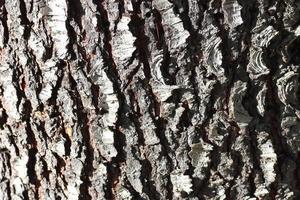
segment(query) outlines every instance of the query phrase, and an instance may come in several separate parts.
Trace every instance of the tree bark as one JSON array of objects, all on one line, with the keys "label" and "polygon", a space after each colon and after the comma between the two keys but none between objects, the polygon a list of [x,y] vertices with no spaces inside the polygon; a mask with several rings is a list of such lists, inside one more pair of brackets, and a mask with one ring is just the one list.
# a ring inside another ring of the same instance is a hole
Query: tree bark
[{"label": "tree bark", "polygon": [[300,91],[299,87],[300,43],[300,3],[293,0],[104,0],[0,0],[0,200],[39,199],[143,199],[148,200],[173,199],[208,200],[300,199]]}]

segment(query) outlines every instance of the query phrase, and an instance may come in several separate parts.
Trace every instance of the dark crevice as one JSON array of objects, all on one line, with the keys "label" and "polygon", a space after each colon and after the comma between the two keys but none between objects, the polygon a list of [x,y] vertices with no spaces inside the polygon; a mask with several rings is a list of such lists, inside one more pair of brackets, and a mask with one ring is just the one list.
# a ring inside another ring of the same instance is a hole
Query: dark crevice
[{"label": "dark crevice", "polygon": [[62,174],[62,170],[66,165],[66,164],[63,158],[60,157],[57,153],[53,152],[53,154],[57,161],[57,163],[55,167],[56,173],[57,175],[61,175]]},{"label": "dark crevice", "polygon": [[52,91],[51,96],[48,100],[48,104],[50,105],[54,105],[52,106],[57,107],[56,100],[57,100],[58,92],[61,87],[63,79],[65,74],[66,64],[64,61],[60,60],[56,65],[57,69],[58,67],[56,74],[58,78],[56,84],[53,88]]},{"label": "dark crevice", "polygon": [[96,113],[100,113],[99,106],[99,101],[100,87],[98,85],[94,84],[91,85],[92,101],[93,102],[95,109]]},{"label": "dark crevice", "polygon": [[160,194],[157,191],[155,187],[155,184],[153,180],[151,180],[151,175],[152,167],[150,161],[146,159],[145,159],[141,161],[140,161],[142,166],[141,171],[142,176],[143,174],[142,181],[141,179],[143,186],[143,192],[145,192],[150,198],[154,200],[158,200],[162,198]]},{"label": "dark crevice", "polygon": [[[255,181],[255,173],[262,172],[261,165],[261,163],[259,157],[257,138],[257,133],[252,126],[252,125],[251,122],[248,128],[247,133],[249,135],[250,141],[249,140],[250,155],[252,160],[253,168],[248,178],[249,180],[250,189],[249,190],[251,197],[255,197],[256,186]],[[264,177],[261,178],[264,179]]]},{"label": "dark crevice", "polygon": [[30,200],[32,199],[29,199],[28,190],[24,190],[22,193],[24,200]]},{"label": "dark crevice", "polygon": [[124,92],[128,86],[129,86],[133,79],[135,74],[140,70],[141,66],[141,65],[139,62],[138,64],[130,73],[127,77],[127,81],[128,80],[126,84],[122,89]]},{"label": "dark crevice", "polygon": [[54,43],[51,39],[49,44],[45,44],[43,41],[43,45],[45,49],[45,51],[42,58],[44,62],[45,62],[52,57],[53,53]]},{"label": "dark crevice", "polygon": [[40,121],[38,122],[34,122],[35,126],[36,124],[37,130],[37,132],[38,130],[41,134],[45,142],[45,146],[48,150],[48,141],[49,137],[46,132],[45,127],[45,123],[44,121]]},{"label": "dark crevice", "polygon": [[161,195],[160,194],[156,189],[155,182],[151,179],[152,173],[152,166],[150,161],[146,158],[141,160],[137,155],[141,154],[140,153],[138,149],[139,148],[132,146],[134,147],[129,147],[131,148],[131,152],[134,158],[140,162],[141,166],[141,176],[139,177],[143,186],[142,191],[151,199],[155,199],[153,200],[160,199],[161,199]]},{"label": "dark crevice", "polygon": [[266,81],[267,89],[266,97],[265,104],[266,102],[264,117],[265,123],[271,125],[267,128],[267,132],[270,133],[270,137],[278,160],[275,166],[276,176],[275,182],[272,183],[271,188],[270,195],[272,194],[276,195],[278,187],[279,181],[283,176],[281,169],[281,165],[287,157],[293,158],[293,154],[289,151],[288,146],[284,138],[281,134],[282,130],[280,121],[281,115],[281,109],[276,83],[273,78],[277,73],[279,69],[279,64],[281,56],[277,54],[275,45],[276,46],[283,40],[280,36],[274,38],[271,43],[269,47],[267,48],[265,52],[268,56],[266,60],[266,64],[270,71]]},{"label": "dark crevice", "polygon": [[8,114],[7,116],[5,109],[3,107],[1,100],[0,101],[0,129],[4,130],[2,129],[4,129],[4,125],[6,124],[8,118]]},{"label": "dark crevice", "polygon": [[[155,129],[156,135],[159,139],[161,145],[162,151],[160,152],[161,156],[165,157],[167,161],[168,169],[171,172],[174,168],[174,164],[171,157],[170,158],[169,152],[170,154],[174,153],[170,146],[170,145],[165,134],[166,128],[167,120],[161,117],[160,116],[160,104],[157,100],[155,95],[152,90],[151,86],[144,82],[144,85],[148,88],[144,88],[150,98],[151,103],[149,107],[149,111],[156,128]],[[173,199],[173,189],[172,184],[170,178],[170,174],[167,174],[167,178],[168,182],[166,186],[167,192],[167,199]],[[154,113],[151,112],[151,110],[154,110]]]},{"label": "dark crevice", "polygon": [[131,108],[131,109],[133,112],[132,114],[130,113],[129,117],[132,122],[134,123],[135,129],[138,135],[138,145],[146,146],[145,145],[145,140],[143,136],[143,132],[141,128],[141,123],[140,125],[139,119],[141,116],[141,114],[139,106],[136,98],[137,98],[132,90],[128,90],[128,94],[130,98]]},{"label": "dark crevice", "polygon": [[108,190],[106,191],[111,190],[105,194],[105,198],[108,199],[114,200],[116,199],[115,195],[116,191],[116,187],[120,181],[119,179],[120,177],[121,172],[119,163],[115,162],[112,161],[107,164],[107,186],[109,186],[110,187],[106,189]]},{"label": "dark crevice", "polygon": [[[231,154],[233,161],[233,166],[232,166],[234,174],[234,178],[228,182],[228,186],[225,191],[226,196],[226,200],[231,200],[233,197],[232,193],[231,195],[232,189],[232,188],[236,182],[235,182],[241,174],[243,166],[242,157],[242,155],[238,152],[233,150],[232,149]],[[250,182],[252,180],[251,178]]]},{"label": "dark crevice", "polygon": [[131,151],[134,158],[140,162],[141,166],[141,176],[139,177],[143,186],[142,191],[151,199],[161,199],[161,195],[159,193],[156,189],[154,181],[151,179],[152,171],[152,167],[151,162],[147,159],[140,160],[136,154],[139,154],[137,148],[138,147],[131,147]]},{"label": "dark crevice", "polygon": [[48,166],[46,161],[45,160],[43,156],[41,159],[42,167],[42,171],[41,175],[46,178],[47,181],[50,181],[49,176],[51,172],[51,171],[48,170]]},{"label": "dark crevice", "polygon": [[[162,156],[165,156],[168,162],[169,170],[172,171],[173,169],[173,163],[170,157],[167,152],[172,152],[167,140],[165,133],[166,120],[160,117],[160,104],[156,98],[148,81],[152,78],[151,71],[148,59],[149,52],[147,48],[149,42],[149,38],[145,34],[144,29],[144,25],[145,21],[136,14],[138,13],[139,5],[133,3],[134,11],[131,16],[131,20],[128,25],[131,32],[134,37],[136,37],[134,44],[136,46],[138,53],[138,57],[143,66],[144,73],[146,78],[145,79],[142,86],[145,90],[149,97],[151,104],[149,110],[151,117],[155,124],[156,128],[155,132],[160,141],[163,149]],[[167,178],[169,183],[166,185],[167,191],[167,198],[172,200],[173,194],[172,185],[170,181],[170,174]]]},{"label": "dark crevice", "polygon": [[[42,83],[43,78],[43,74],[38,63],[36,59],[36,57],[33,52],[33,50],[30,50],[27,46],[27,49],[26,53],[29,59],[28,60],[26,64],[29,66],[29,71],[31,71],[32,75],[34,78],[36,86],[35,90],[37,97],[38,97],[43,87]],[[24,67],[26,69],[27,66],[21,66]]]},{"label": "dark crevice", "polygon": [[[192,164],[192,159],[189,155],[188,159],[189,159],[188,165],[188,169],[185,171],[184,175],[188,175],[192,181],[192,186],[193,192],[189,195],[193,197],[195,197],[196,196],[194,190],[194,189],[199,187],[201,184],[201,180],[198,178],[194,176],[194,172],[196,167],[195,168]],[[193,149],[189,146],[187,146],[187,151],[189,152]]]},{"label": "dark crevice", "polygon": [[66,181],[64,176],[62,172],[63,168],[65,168],[66,164],[63,158],[61,158],[58,154],[53,152],[54,157],[55,157],[57,162],[56,163],[55,169],[56,171],[57,176],[61,177],[61,179],[64,183],[65,188],[66,187],[68,183]]},{"label": "dark crevice", "polygon": [[4,29],[3,32],[3,36],[4,40],[3,41],[4,45],[8,43],[9,39],[9,31],[7,23],[7,15],[8,13],[5,6],[5,0],[1,0],[0,3],[0,19],[2,23],[3,29]]},{"label": "dark crevice", "polygon": [[253,198],[255,198],[255,192],[257,188],[256,184],[255,183],[255,178],[256,172],[255,168],[249,173],[248,177],[249,189],[249,196]]},{"label": "dark crevice", "polygon": [[28,40],[30,36],[31,26],[34,24],[32,23],[31,23],[27,17],[27,13],[26,4],[23,0],[18,1],[20,2],[20,8],[21,16],[20,14],[21,21],[21,25],[25,26],[24,27],[24,31],[23,36],[25,40]]},{"label": "dark crevice", "polygon": [[16,154],[18,157],[20,154],[20,152],[18,147],[16,143],[16,139],[15,141],[16,136],[14,136],[13,132],[10,126],[8,125],[5,126],[8,128],[8,129],[10,133],[10,134],[9,138],[12,145],[14,146]]},{"label": "dark crevice", "polygon": [[[46,36],[46,43],[43,39],[43,45],[45,49],[44,53],[42,57],[42,58],[45,63],[48,59],[52,58],[54,51],[53,52],[54,44],[51,34],[50,34],[46,31],[44,31],[44,32]],[[43,30],[47,30],[47,28],[46,21],[44,20],[41,21],[43,29]],[[38,37],[37,33],[33,32],[33,33]]]},{"label": "dark crevice", "polygon": [[[210,121],[213,117],[213,116],[216,112],[215,108],[214,110],[214,106],[216,99],[216,95],[218,92],[218,83],[211,92],[211,94],[210,99],[205,112],[206,113],[206,117],[201,125],[197,126],[195,129],[195,134],[199,133],[201,138],[204,142],[209,144],[215,147],[216,145],[212,143],[209,139],[208,134],[206,127],[208,127]],[[206,168],[205,177],[202,181],[198,178],[193,176],[192,180],[193,184],[193,188],[192,186],[193,191],[191,195],[195,196],[201,199],[204,199],[203,193],[206,189],[208,187],[207,183],[209,180],[211,176],[211,172],[212,171],[208,170],[213,164],[214,160],[213,156],[213,152],[211,152],[208,156],[211,161]],[[199,141],[198,137],[195,137],[195,141],[193,142],[199,142]]]},{"label": "dark crevice", "polygon": [[7,190],[7,194],[8,200],[12,200],[11,191],[11,189],[10,184],[11,184],[9,180],[8,179],[6,184]]},{"label": "dark crevice", "polygon": [[82,17],[85,13],[80,1],[76,0],[67,0],[68,10],[68,18],[70,19],[74,19],[74,20],[78,25],[80,29],[81,31],[82,29],[82,23],[81,19]]},{"label": "dark crevice", "polygon": [[[217,97],[218,92],[219,94],[220,84],[219,86],[218,82],[212,90],[210,95],[209,102],[207,105],[205,112],[206,114],[205,119],[204,119],[202,124],[195,128],[198,129],[199,134],[201,134],[201,137],[203,141],[209,144],[214,145],[209,139],[208,134],[206,130],[206,127],[210,126],[209,125],[210,120],[213,119],[213,116],[216,112],[216,108],[215,110],[214,105],[215,104]],[[198,142],[200,141],[195,141]]]},{"label": "dark crevice", "polygon": [[32,13],[33,9],[33,4],[34,0],[32,0],[30,1],[30,5],[29,12],[27,13]]},{"label": "dark crevice", "polygon": [[[247,88],[245,96],[243,97],[242,104],[245,109],[249,115],[254,119],[248,124],[247,130],[246,130],[249,136],[250,141],[249,142],[250,154],[253,161],[253,168],[248,178],[249,182],[249,189],[250,195],[254,197],[254,194],[256,190],[255,177],[257,173],[262,173],[261,165],[259,157],[259,153],[257,147],[257,133],[256,129],[257,129],[256,125],[261,122],[262,118],[259,113],[257,109],[252,109],[257,107],[257,103],[256,99],[250,97],[256,96],[259,89],[259,87],[254,83],[249,78],[248,74],[244,74],[240,79],[247,79]],[[252,35],[251,30],[255,27],[257,19],[258,13],[259,13],[257,1],[252,3],[245,1],[240,1],[242,8],[241,12],[243,20],[243,25],[240,27],[243,32],[242,40],[247,46],[240,54],[238,61],[241,67],[240,71],[243,70],[243,73],[246,73],[246,69],[249,62],[249,49],[251,45],[251,37]]]},{"label": "dark crevice", "polygon": [[178,14],[180,18],[182,21],[184,29],[185,29],[190,33],[190,37],[194,37],[195,34],[197,34],[194,29],[192,24],[190,16],[188,15],[189,11],[189,2],[185,0],[174,0],[173,3],[175,5],[173,9],[175,14]]},{"label": "dark crevice", "polygon": [[[10,65],[10,67],[13,71],[12,78],[12,82],[15,83],[19,83],[19,79],[23,73],[22,68],[13,66]],[[16,84],[15,87],[17,95],[18,100],[17,101],[16,108],[17,106],[18,110],[21,103],[22,98],[23,98],[27,99],[26,98],[24,91],[23,92],[19,86],[18,88]]]},{"label": "dark crevice", "polygon": [[[22,91],[20,87],[15,86],[17,92],[18,100],[17,105],[18,109],[21,103],[21,99],[23,98],[26,100],[23,104],[23,109],[21,114],[22,120],[26,122],[26,128],[25,126],[27,136],[28,154],[27,171],[29,179],[29,183],[33,184],[35,187],[34,199],[39,199],[39,197],[38,190],[40,186],[40,182],[37,178],[37,175],[35,170],[36,160],[36,155],[38,152],[37,146],[37,142],[35,138],[35,135],[31,128],[30,120],[32,111],[32,107],[30,102],[26,97],[24,91]],[[20,74],[22,74],[23,73],[22,68],[16,67],[13,71],[13,75],[12,79],[14,83],[18,83],[19,81]],[[16,148],[16,153],[19,154],[19,151],[17,147]],[[14,146],[17,146],[16,143]],[[13,139],[13,135],[11,138]],[[12,132],[11,128],[10,131]]]},{"label": "dark crevice", "polygon": [[162,23],[162,17],[160,13],[157,9],[153,9],[152,11],[154,20],[153,18],[153,20],[155,25],[155,30],[152,30],[153,35],[156,41],[157,48],[160,49],[166,49],[167,51],[167,46],[165,40],[164,31]]},{"label": "dark crevice", "polygon": [[166,84],[169,85],[176,85],[176,75],[177,73],[180,69],[177,64],[177,63],[176,59],[175,59],[170,56],[170,53],[165,47],[163,55],[163,59],[160,66],[160,70]]},{"label": "dark crevice", "polygon": [[192,124],[190,120],[192,118],[191,114],[191,110],[190,109],[187,101],[186,101],[182,103],[182,107],[186,108],[185,109],[179,119],[179,121],[177,125],[176,124],[177,129],[181,132],[183,132],[185,128],[189,128],[187,127],[192,126]]},{"label": "dark crevice", "polygon": [[91,195],[89,193],[89,188],[91,185],[90,177],[93,175],[94,167],[93,169],[94,150],[90,142],[90,135],[88,122],[89,120],[87,114],[84,109],[82,101],[80,98],[80,95],[77,89],[77,84],[70,72],[69,75],[69,80],[71,84],[71,90],[72,88],[71,96],[76,105],[76,107],[75,111],[77,116],[78,124],[80,130],[82,134],[83,142],[86,148],[85,151],[86,158],[84,164],[81,175],[82,184],[80,186],[80,192],[79,199],[87,199],[87,200],[91,199]]},{"label": "dark crevice", "polygon": [[141,197],[141,196],[133,187],[128,180],[126,176],[124,179],[125,185],[124,187],[130,192],[133,197],[133,199],[138,200],[146,200],[146,199]]},{"label": "dark crevice", "polygon": [[27,171],[29,179],[29,183],[34,185],[35,187],[35,193],[34,195],[35,199],[39,199],[39,197],[38,190],[40,186],[40,182],[37,177],[37,175],[35,169],[36,163],[37,161],[36,156],[37,152],[38,154],[37,143],[34,132],[32,131],[30,123],[30,114],[32,111],[31,103],[27,100],[24,104],[25,104],[24,107],[28,108],[24,114],[25,119],[27,119],[26,122],[26,128],[25,128],[27,135],[28,154]]},{"label": "dark crevice", "polygon": [[61,127],[64,127],[61,129],[61,133],[62,135],[65,139],[66,140],[64,144],[65,150],[65,154],[66,156],[70,156],[71,151],[71,147],[72,143],[70,136],[66,133],[65,125],[64,124],[63,119],[62,117],[61,124],[62,122]]},{"label": "dark crevice", "polygon": [[[223,41],[220,45],[222,53],[222,65],[225,70],[225,75],[228,81],[224,86],[225,90],[226,112],[229,113],[228,106],[230,94],[231,89],[236,80],[249,81],[248,75],[246,71],[246,67],[248,63],[247,56],[249,49],[247,48],[241,53],[241,43],[243,39],[245,43],[251,43],[251,27],[255,25],[255,21],[251,20],[247,20],[246,18],[251,18],[255,19],[257,15],[257,12],[252,12],[249,16],[247,8],[251,7],[254,11],[258,9],[256,8],[254,3],[253,6],[246,6],[245,3],[241,3],[243,7],[242,12],[242,16],[245,23],[241,26],[237,27],[235,31],[243,31],[244,35],[234,39],[233,41],[231,37],[232,33],[228,32],[224,25],[224,17],[222,13],[213,14],[215,23],[219,30],[219,35]],[[226,149],[227,152],[231,152],[234,161],[235,167],[235,169],[238,169],[235,178],[240,174],[242,167],[238,166],[243,162],[242,161],[238,153],[231,150],[232,140],[234,140],[237,135],[239,131],[238,125],[232,121],[230,123],[232,130],[238,131],[234,136],[228,137],[225,143]],[[256,146],[255,142],[256,140],[255,135],[250,133],[251,138],[250,143],[251,154],[254,161],[254,169],[259,170],[260,168],[258,164],[259,162],[256,155]],[[252,171],[249,176],[250,193],[253,197],[255,190],[254,179],[255,177]],[[226,199],[232,199],[231,191],[234,181],[230,181],[229,186],[226,190]],[[233,51],[228,51],[228,49],[236,49],[239,55],[236,61],[233,55]],[[249,105],[251,99],[245,97],[244,100],[246,100],[246,104]],[[252,88],[249,87],[247,92]],[[238,63],[241,65],[238,67]],[[220,4],[217,6],[220,7]],[[252,25],[248,23],[252,23]]]},{"label": "dark crevice", "polygon": [[[0,151],[0,158],[2,162],[3,167],[2,172],[4,176],[1,177],[1,184],[5,184],[3,183],[6,182],[6,191],[7,197],[9,200],[13,199],[11,197],[11,189],[10,182],[9,178],[5,175],[7,171],[9,172],[9,176],[12,176],[12,172],[11,166],[12,168],[10,161],[11,158],[9,150],[6,148],[1,148]],[[2,195],[4,193],[3,191]]]},{"label": "dark crevice", "polygon": [[[300,38],[299,36],[293,40],[292,41],[290,44],[288,44],[287,52],[289,61],[288,62],[287,64],[295,65],[299,65],[300,63]],[[298,110],[299,109],[299,105],[295,105],[298,106]]]},{"label": "dark crevice", "polygon": [[295,177],[296,181],[296,185],[295,186],[298,191],[297,192],[298,196],[299,195],[300,189],[300,152],[298,151],[296,159],[296,166],[297,166],[294,172]]},{"label": "dark crevice", "polygon": [[[118,192],[117,185],[120,181],[121,173],[121,167],[126,161],[126,153],[124,149],[126,145],[126,139],[124,134],[120,131],[120,127],[123,122],[124,121],[120,121],[121,117],[118,117],[118,119],[116,123],[116,130],[114,130],[114,147],[116,148],[117,152],[117,156],[112,158],[112,161],[108,163],[107,167],[108,177],[107,185],[111,187],[111,192],[107,194],[107,199],[114,199],[116,198],[114,194]],[[118,116],[123,115],[124,111],[120,108],[119,107]]]},{"label": "dark crevice", "polygon": [[[67,32],[68,34],[69,42],[66,48],[67,48],[68,55],[70,60],[74,60],[78,59],[78,57],[73,48],[73,45],[76,44],[77,44],[77,38],[78,36],[71,24],[69,18],[67,18],[66,25]],[[70,15],[69,12],[68,15]],[[68,11],[70,10],[69,8]],[[53,52],[52,53],[53,55]]]},{"label": "dark crevice", "polygon": [[176,60],[170,56],[170,53],[167,46],[166,39],[164,35],[164,31],[162,23],[162,17],[158,10],[154,9],[152,11],[154,19],[155,28],[152,31],[154,37],[156,41],[157,48],[163,50],[163,57],[160,66],[159,66],[164,80],[166,84],[171,85],[176,85],[176,73],[178,72],[179,68],[177,68]]},{"label": "dark crevice", "polygon": [[119,0],[118,3],[118,17],[116,21],[115,19],[114,26],[114,32],[116,32],[117,28],[117,26],[122,17],[122,16],[125,11],[124,4],[124,0]]},{"label": "dark crevice", "polygon": [[[86,70],[81,70],[82,73],[90,84],[91,84],[92,101],[92,102],[94,106],[96,114],[102,114],[100,109],[99,108],[99,101],[100,89],[99,85],[95,84],[93,80],[89,77],[85,71]],[[87,65],[86,65],[88,69],[90,67],[90,63],[89,59],[86,58],[85,51],[80,50],[80,52],[84,53],[85,54],[81,54],[84,56],[85,60],[88,60]],[[85,66],[85,64],[84,63],[80,63],[79,66]]]},{"label": "dark crevice", "polygon": [[116,185],[115,183],[118,183],[121,175],[121,163],[125,161],[126,155],[123,147],[126,146],[126,139],[124,134],[120,132],[120,127],[127,126],[126,120],[122,120],[126,115],[128,108],[125,97],[121,90],[120,80],[116,65],[113,58],[112,54],[111,37],[111,33],[109,29],[109,23],[108,16],[107,12],[102,4],[102,1],[93,0],[93,2],[97,7],[97,11],[98,9],[101,15],[96,15],[99,31],[103,32],[104,36],[103,41],[104,45],[101,49],[101,53],[103,57],[104,65],[104,70],[107,75],[109,79],[113,84],[113,88],[117,95],[119,102],[119,108],[117,114],[117,118],[116,127],[114,130],[114,145],[118,153],[116,157],[112,158],[111,162],[109,162],[107,166],[108,172],[108,179],[105,191],[105,199],[115,199],[114,193]]},{"label": "dark crevice", "polygon": [[247,86],[247,90],[246,94],[243,99],[243,102],[241,102],[245,105],[243,106],[247,111],[253,118],[249,123],[246,132],[250,139],[249,144],[251,159],[252,159],[253,169],[249,175],[248,179],[249,179],[250,190],[249,192],[252,197],[256,196],[254,194],[256,190],[255,180],[255,173],[262,172],[260,159],[259,158],[259,153],[257,140],[258,136],[257,135],[259,130],[256,131],[257,127],[256,127],[258,122],[256,121],[261,119],[261,117],[257,111],[257,109],[253,109],[253,107],[256,108],[256,103],[255,99],[251,98],[249,97],[251,96],[255,96],[253,88],[250,84],[253,84],[249,81]]}]

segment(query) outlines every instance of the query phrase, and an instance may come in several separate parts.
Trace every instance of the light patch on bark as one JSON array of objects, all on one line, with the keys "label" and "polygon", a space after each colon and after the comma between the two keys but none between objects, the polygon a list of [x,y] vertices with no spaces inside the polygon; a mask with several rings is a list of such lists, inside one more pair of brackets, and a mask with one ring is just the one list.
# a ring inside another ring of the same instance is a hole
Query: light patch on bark
[{"label": "light patch on bark", "polygon": [[160,11],[161,11],[163,25],[165,26],[166,38],[168,38],[168,44],[167,42],[168,48],[169,48],[171,53],[175,53],[178,52],[186,46],[186,40],[189,36],[190,35],[188,31],[184,29],[182,21],[178,16],[174,14],[173,9],[173,5],[169,2],[167,1],[155,0],[151,4]]},{"label": "light patch on bark", "polygon": [[277,156],[275,152],[274,153],[274,148],[272,143],[270,139],[268,139],[268,134],[264,132],[262,132],[258,134],[258,148],[260,149],[261,155],[260,153],[262,172],[263,170],[265,182],[267,186],[268,186],[275,181],[276,175],[275,170],[274,168],[277,162]]},{"label": "light patch on bark", "polygon": [[126,16],[123,16],[120,20],[117,26],[117,31],[114,35],[114,36],[112,40],[112,53],[116,61],[116,64],[122,66],[116,66],[122,68],[126,66],[128,60],[132,55],[135,49],[134,44],[135,39],[129,29],[128,24],[130,22],[130,18]]},{"label": "light patch on bark", "polygon": [[66,54],[67,54],[67,50],[66,46],[68,45],[69,40],[68,33],[66,28],[67,12],[67,5],[65,0],[50,0],[52,1],[48,1],[48,4],[50,11],[48,15],[49,19],[48,22],[52,35],[52,36],[54,43],[54,47],[56,51],[58,58],[62,58],[61,59],[65,58]]},{"label": "light patch on bark", "polygon": [[242,101],[247,89],[247,83],[241,81],[237,81],[232,88],[229,102],[230,118],[231,118],[237,122],[240,126],[247,126],[247,125],[251,120],[251,118],[248,113],[244,108],[242,102]]},{"label": "light patch on bark", "polygon": [[188,175],[178,174],[171,174],[171,180],[173,187],[174,196],[176,197],[180,197],[182,195],[179,193],[184,192],[185,192],[189,194],[192,190],[192,181]]},{"label": "light patch on bark", "polygon": [[234,28],[242,24],[243,22],[243,18],[242,20],[241,13],[242,7],[238,2],[237,0],[223,0],[222,5],[222,7],[224,11],[225,15],[225,19],[227,23],[232,28]]},{"label": "light patch on bark", "polygon": [[191,150],[188,154],[192,161],[191,163],[194,168],[195,166],[195,171],[194,173],[198,178],[203,179],[205,176],[205,170],[206,172],[208,165],[209,167],[210,160],[210,156],[209,158],[210,153],[213,149],[213,146],[204,142],[203,140],[200,140],[200,142],[191,145]]}]

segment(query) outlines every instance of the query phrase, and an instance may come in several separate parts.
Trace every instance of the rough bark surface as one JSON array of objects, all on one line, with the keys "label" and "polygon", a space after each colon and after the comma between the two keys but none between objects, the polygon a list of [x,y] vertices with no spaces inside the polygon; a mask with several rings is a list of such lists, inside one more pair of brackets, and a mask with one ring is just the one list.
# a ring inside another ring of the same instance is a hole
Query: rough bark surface
[{"label": "rough bark surface", "polygon": [[116,0],[0,0],[0,200],[39,199],[189,199],[193,200],[212,199],[220,200],[265,199],[300,199],[300,90],[299,86],[300,44],[300,4],[297,0]]}]

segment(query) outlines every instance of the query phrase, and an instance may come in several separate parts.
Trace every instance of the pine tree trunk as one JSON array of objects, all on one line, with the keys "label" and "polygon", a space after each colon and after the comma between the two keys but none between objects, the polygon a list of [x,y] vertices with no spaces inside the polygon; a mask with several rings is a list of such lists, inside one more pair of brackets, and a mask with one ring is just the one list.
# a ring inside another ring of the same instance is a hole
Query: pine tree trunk
[{"label": "pine tree trunk", "polygon": [[0,0],[0,200],[53,199],[132,199],[159,200],[170,199],[210,200],[299,199],[300,179],[300,76],[300,2],[292,0],[110,0]]}]

